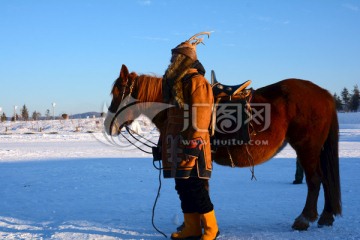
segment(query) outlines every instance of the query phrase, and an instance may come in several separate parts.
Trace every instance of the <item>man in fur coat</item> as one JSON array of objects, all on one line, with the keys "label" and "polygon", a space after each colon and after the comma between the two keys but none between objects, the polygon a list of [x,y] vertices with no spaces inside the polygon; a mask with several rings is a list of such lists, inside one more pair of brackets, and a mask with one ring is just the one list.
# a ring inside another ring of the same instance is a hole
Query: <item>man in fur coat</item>
[{"label": "man in fur coat", "polygon": [[[198,34],[188,40],[180,44],[172,50],[172,55],[171,62],[167,69],[163,78],[163,90],[164,102],[169,103],[175,106],[168,109],[165,134],[161,135],[162,149],[162,157],[164,168],[164,178],[175,178],[175,186],[181,202],[181,206],[184,216],[184,226],[180,231],[176,232],[171,235],[171,239],[198,239],[211,240],[216,239],[219,233],[213,205],[211,201],[207,187],[208,180],[211,176],[212,168],[209,128],[211,123],[213,104],[213,95],[211,86],[204,77],[205,71],[201,64],[197,59],[196,46],[202,39],[197,38]],[[202,232],[201,222],[205,231]]]}]

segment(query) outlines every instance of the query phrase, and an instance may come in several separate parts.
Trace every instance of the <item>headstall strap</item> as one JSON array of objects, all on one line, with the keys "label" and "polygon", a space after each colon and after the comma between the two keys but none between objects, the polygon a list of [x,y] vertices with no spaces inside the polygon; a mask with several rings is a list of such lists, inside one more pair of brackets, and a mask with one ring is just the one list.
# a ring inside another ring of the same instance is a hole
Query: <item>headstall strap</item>
[{"label": "headstall strap", "polygon": [[129,87],[129,78],[126,79],[126,82],[124,86],[121,99],[120,103],[123,102],[126,96],[125,97],[126,89],[129,88],[129,92],[128,96],[132,96],[130,95],[132,94],[134,89],[135,83],[137,81],[138,77],[136,77],[131,83]]},{"label": "headstall strap", "polygon": [[[131,95],[132,94],[134,89],[135,83],[138,79],[140,77],[137,76],[132,82],[129,89],[130,89],[129,95]],[[132,96],[135,98],[136,98],[136,96]]]},{"label": "headstall strap", "polygon": [[120,103],[124,100],[125,96],[126,88],[129,80],[127,77],[126,82],[124,86],[121,99]]}]

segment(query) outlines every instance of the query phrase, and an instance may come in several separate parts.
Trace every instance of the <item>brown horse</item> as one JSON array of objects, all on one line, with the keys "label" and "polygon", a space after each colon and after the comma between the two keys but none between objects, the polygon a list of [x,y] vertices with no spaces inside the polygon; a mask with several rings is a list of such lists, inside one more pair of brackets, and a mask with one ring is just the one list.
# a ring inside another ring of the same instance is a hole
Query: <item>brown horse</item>
[{"label": "brown horse", "polygon": [[[325,202],[323,211],[318,221],[318,226],[331,226],[334,221],[334,216],[342,214],[338,149],[338,133],[339,129],[336,111],[332,95],[327,91],[308,81],[296,79],[288,79],[263,87],[254,91],[251,102],[254,106],[254,111],[260,111],[259,106],[268,106],[267,122],[257,123],[252,120],[252,128],[255,133],[251,137],[251,142],[260,144],[243,144],[228,146],[218,146],[212,160],[221,165],[243,167],[260,164],[270,159],[288,142],[296,152],[298,160],[304,169],[308,190],[306,202],[301,214],[296,218],[292,227],[298,230],[306,230],[309,226],[309,222],[313,222],[318,218],[317,205],[321,183],[323,185]],[[166,117],[166,110],[162,109],[146,111],[153,103],[162,103],[162,79],[157,77],[145,75],[138,75],[134,72],[130,73],[125,65],[123,65],[119,76],[114,83],[112,91],[113,98],[105,122],[111,122],[118,108],[131,104],[125,97],[130,96],[142,103],[148,103],[136,108],[136,111],[130,111],[123,115],[122,119],[115,120],[120,122],[116,127],[127,125],[141,113],[152,113],[150,117],[161,133]],[[114,135],[118,134],[118,129],[109,128],[105,131]]]}]

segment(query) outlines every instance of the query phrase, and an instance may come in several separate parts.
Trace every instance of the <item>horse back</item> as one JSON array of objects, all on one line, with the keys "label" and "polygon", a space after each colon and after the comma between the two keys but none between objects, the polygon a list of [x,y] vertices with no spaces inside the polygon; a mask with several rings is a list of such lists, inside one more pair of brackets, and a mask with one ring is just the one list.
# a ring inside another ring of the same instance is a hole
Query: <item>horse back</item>
[{"label": "horse back", "polygon": [[309,81],[297,79],[286,79],[271,85],[256,90],[254,94],[254,102],[270,103],[271,107],[271,122],[273,127],[277,128],[281,127],[286,130],[286,138],[293,147],[300,144],[304,141],[318,141],[319,144],[323,144],[326,138],[331,125],[332,118],[328,116],[333,116],[336,111],[335,104],[332,96],[328,91]]}]

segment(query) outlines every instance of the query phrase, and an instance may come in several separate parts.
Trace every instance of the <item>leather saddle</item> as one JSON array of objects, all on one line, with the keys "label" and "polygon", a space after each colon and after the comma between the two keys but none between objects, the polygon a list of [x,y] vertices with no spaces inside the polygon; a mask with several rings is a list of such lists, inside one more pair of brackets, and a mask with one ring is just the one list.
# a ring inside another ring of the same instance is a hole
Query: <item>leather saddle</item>
[{"label": "leather saddle", "polygon": [[230,98],[239,95],[244,90],[251,84],[251,80],[248,80],[241,84],[237,85],[226,85],[222,84],[217,81],[216,76],[214,70],[212,70],[211,73],[211,85],[213,90],[213,94],[215,99],[222,98]]},{"label": "leather saddle", "polygon": [[[237,85],[226,85],[219,83],[216,79],[215,71],[211,70],[211,84],[213,92],[214,98],[214,107],[212,115],[211,132],[210,132],[213,139],[228,140],[239,140],[247,143],[250,139],[247,113],[251,113],[250,107],[249,103],[252,96],[252,89],[245,89],[251,84],[251,80],[245,81],[244,83]],[[237,119],[240,116],[235,113],[233,109],[231,111],[227,111],[236,114],[233,116],[228,116],[230,120],[235,118],[237,123],[237,124],[241,123],[241,129],[230,133],[220,133],[215,129],[221,129],[221,121],[219,124],[217,121],[218,110],[219,106],[218,104],[226,104],[222,106],[228,107],[226,105],[227,103],[229,108],[232,108],[233,104],[238,104],[243,107],[241,109],[240,119]],[[212,144],[213,150],[217,148]]]}]

